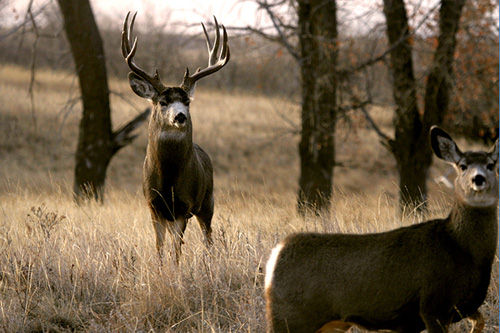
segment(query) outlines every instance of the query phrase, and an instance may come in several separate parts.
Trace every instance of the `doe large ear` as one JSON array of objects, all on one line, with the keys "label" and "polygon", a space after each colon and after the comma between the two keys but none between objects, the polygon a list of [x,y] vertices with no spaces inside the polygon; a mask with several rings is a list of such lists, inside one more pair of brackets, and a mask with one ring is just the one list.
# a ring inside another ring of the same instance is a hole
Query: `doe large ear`
[{"label": "doe large ear", "polygon": [[151,83],[144,79],[138,75],[132,72],[131,71],[128,75],[130,85],[133,91],[139,96],[146,99],[153,100],[158,94],[158,93]]},{"label": "doe large ear", "polygon": [[497,139],[495,143],[490,149],[489,153],[491,158],[496,162],[498,162],[499,154],[499,140]]},{"label": "doe large ear", "polygon": [[432,126],[430,131],[431,141],[431,145],[434,152],[436,156],[450,163],[457,163],[461,158],[463,154],[458,147],[449,134],[440,128],[436,126]]}]

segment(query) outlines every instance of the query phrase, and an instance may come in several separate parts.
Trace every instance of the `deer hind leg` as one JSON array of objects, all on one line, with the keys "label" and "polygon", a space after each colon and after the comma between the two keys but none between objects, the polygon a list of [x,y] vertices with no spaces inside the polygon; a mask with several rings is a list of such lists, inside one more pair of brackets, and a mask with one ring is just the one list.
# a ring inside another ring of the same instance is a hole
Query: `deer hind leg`
[{"label": "deer hind leg", "polygon": [[187,219],[184,217],[178,217],[173,221],[168,223],[167,225],[172,238],[173,246],[173,254],[176,264],[178,264],[180,259],[181,251],[181,247],[183,243],[183,237],[186,227],[187,223]]},{"label": "deer hind leg", "polygon": [[422,318],[425,324],[428,333],[444,333],[448,332],[449,322],[449,320],[441,319],[440,320],[437,316],[421,314],[421,318]]},{"label": "deer hind leg", "polygon": [[485,325],[485,321],[481,313],[482,312],[476,311],[475,313],[468,317],[468,320],[471,321],[472,325],[472,329],[471,329],[470,333],[481,333],[483,330]]},{"label": "deer hind leg", "polygon": [[345,332],[349,330],[353,325],[352,323],[340,321],[331,321],[323,325],[318,331],[317,329],[316,333],[328,333],[341,332]]}]

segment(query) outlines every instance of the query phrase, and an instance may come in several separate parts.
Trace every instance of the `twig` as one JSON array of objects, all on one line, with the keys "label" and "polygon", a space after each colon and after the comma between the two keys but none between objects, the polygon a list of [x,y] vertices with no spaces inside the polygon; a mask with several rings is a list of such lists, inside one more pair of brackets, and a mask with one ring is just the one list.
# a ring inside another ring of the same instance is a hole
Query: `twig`
[{"label": "twig", "polygon": [[266,0],[261,1],[257,1],[258,5],[265,10],[272,22],[274,27],[278,34],[281,43],[296,60],[300,60],[300,56],[295,47],[290,44],[288,38],[284,33],[282,29],[284,25],[283,23],[272,10],[272,7],[277,6],[285,2],[283,1],[279,2],[271,6]]},{"label": "twig", "polygon": [[393,44],[381,54],[362,63],[350,68],[343,69],[338,71],[340,75],[349,75],[361,70],[374,64],[382,60],[392,51],[399,46],[399,45],[410,37],[414,36],[421,26],[426,22],[429,17],[438,7],[440,3],[438,3],[430,9],[416,27],[410,32],[407,31],[406,33],[401,35],[397,42]]},{"label": "twig", "polygon": [[[16,26],[6,33],[2,35],[0,35],[0,41],[1,41],[16,33],[18,30],[22,28],[24,30],[27,23],[31,22],[31,17],[30,19],[29,15],[25,15],[25,18],[23,22]],[[52,2],[49,0],[35,13],[33,13],[33,17],[35,18],[44,11],[47,6]]]},{"label": "twig", "polygon": [[40,37],[38,27],[35,21],[34,16],[32,12],[32,8],[33,0],[30,0],[27,11],[27,15],[30,17],[33,28],[35,35],[35,39],[32,45],[32,54],[30,68],[30,82],[29,86],[28,91],[30,98],[30,104],[31,112],[33,123],[35,134],[37,131],[37,122],[35,110],[35,102],[34,89],[36,69],[37,48],[39,37]]},{"label": "twig", "polygon": [[391,145],[392,139],[383,133],[377,125],[364,106],[363,106],[359,108],[363,114],[374,130],[380,138],[381,139],[381,143],[389,149],[391,148]]}]

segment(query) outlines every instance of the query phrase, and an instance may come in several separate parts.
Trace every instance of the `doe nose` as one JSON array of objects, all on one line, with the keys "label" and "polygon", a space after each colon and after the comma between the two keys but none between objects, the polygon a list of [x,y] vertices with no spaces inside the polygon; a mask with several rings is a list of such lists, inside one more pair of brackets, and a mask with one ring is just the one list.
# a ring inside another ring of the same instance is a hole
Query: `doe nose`
[{"label": "doe nose", "polygon": [[175,116],[174,121],[180,124],[183,124],[187,119],[186,115],[182,113],[180,113]]},{"label": "doe nose", "polygon": [[481,186],[485,184],[486,180],[486,179],[483,175],[479,174],[475,176],[474,176],[472,180],[473,184],[475,184],[477,186]]}]

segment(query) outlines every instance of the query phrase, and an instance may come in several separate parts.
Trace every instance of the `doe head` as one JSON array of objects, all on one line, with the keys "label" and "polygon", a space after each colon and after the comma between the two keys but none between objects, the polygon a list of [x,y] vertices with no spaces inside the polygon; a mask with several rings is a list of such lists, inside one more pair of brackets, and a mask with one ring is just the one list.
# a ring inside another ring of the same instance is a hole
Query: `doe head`
[{"label": "doe head", "polygon": [[433,126],[430,132],[432,148],[436,156],[453,165],[457,172],[457,177],[455,180],[455,193],[460,201],[470,206],[479,207],[484,207],[493,206],[498,204],[498,193],[499,189],[498,178],[498,160],[499,154],[498,139],[489,151],[470,151],[462,152],[458,147],[450,135],[437,126]]}]

